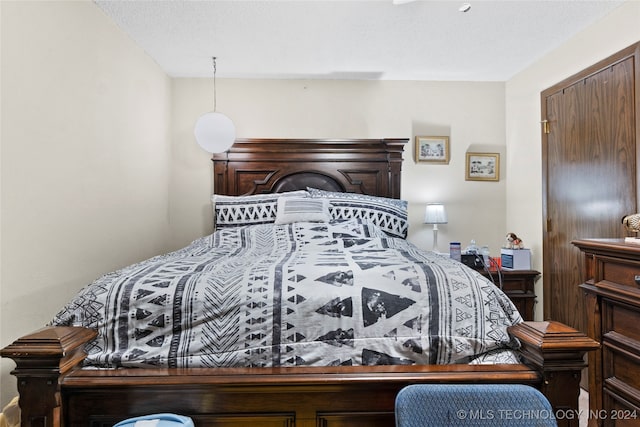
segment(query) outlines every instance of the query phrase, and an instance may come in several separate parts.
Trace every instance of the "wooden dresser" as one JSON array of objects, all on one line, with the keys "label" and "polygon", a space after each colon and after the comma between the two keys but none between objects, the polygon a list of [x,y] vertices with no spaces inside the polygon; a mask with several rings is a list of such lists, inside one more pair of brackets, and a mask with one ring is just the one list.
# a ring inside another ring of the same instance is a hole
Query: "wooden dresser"
[{"label": "wooden dresser", "polygon": [[579,287],[584,291],[587,322],[587,335],[601,343],[601,348],[589,354],[590,426],[640,426],[640,245],[627,243],[622,239],[590,239],[571,242],[580,249],[584,255],[584,282]]},{"label": "wooden dresser", "polygon": [[[512,301],[525,321],[534,321],[534,311],[536,300],[536,296],[534,288],[535,283],[541,272],[533,270],[501,270],[502,280],[502,288],[505,293]],[[490,274],[483,270],[477,270],[484,276],[491,279],[498,287],[499,283],[497,272],[493,271]]]}]

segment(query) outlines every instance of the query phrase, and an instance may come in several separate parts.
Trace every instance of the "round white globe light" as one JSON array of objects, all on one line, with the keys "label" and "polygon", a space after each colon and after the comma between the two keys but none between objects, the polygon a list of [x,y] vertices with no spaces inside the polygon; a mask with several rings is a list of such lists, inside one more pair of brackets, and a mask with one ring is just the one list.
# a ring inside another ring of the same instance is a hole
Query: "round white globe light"
[{"label": "round white globe light", "polygon": [[223,114],[215,112],[209,112],[200,116],[196,122],[194,132],[196,140],[201,147],[208,152],[213,153],[220,153],[229,149],[235,141],[236,135],[235,127],[232,121],[228,117]]}]

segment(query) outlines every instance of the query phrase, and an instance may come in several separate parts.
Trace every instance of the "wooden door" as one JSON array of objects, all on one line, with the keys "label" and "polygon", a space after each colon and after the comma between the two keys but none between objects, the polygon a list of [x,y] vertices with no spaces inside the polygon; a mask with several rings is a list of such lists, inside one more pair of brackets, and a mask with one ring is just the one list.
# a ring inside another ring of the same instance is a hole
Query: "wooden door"
[{"label": "wooden door", "polygon": [[637,160],[636,141],[638,137],[638,103],[639,43],[542,92],[542,116],[547,125],[543,132],[543,217],[544,221],[543,244],[544,318],[559,321],[586,333],[586,319],[583,296],[578,286],[583,280],[583,259],[579,250],[571,245],[572,240],[581,238],[622,237],[626,235],[620,220],[625,215],[637,212]]}]

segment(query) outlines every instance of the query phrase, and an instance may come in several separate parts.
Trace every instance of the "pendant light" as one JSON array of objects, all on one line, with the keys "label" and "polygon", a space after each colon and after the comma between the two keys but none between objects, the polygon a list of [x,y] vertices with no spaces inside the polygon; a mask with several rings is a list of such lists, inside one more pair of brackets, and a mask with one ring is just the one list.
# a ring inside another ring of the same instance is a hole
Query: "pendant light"
[{"label": "pendant light", "polygon": [[226,115],[216,112],[216,57],[213,57],[213,111],[205,113],[198,118],[195,125],[194,132],[196,140],[201,147],[206,151],[210,153],[218,153],[226,151],[232,146],[235,141],[236,134],[234,124]]}]

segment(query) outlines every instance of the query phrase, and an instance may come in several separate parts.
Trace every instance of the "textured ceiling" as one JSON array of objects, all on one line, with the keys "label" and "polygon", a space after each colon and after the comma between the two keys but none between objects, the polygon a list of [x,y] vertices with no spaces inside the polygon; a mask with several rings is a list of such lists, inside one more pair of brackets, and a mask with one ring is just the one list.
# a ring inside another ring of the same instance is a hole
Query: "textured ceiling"
[{"label": "textured ceiling", "polygon": [[358,1],[334,0],[249,1],[241,0],[223,1],[95,0],[101,9],[172,77],[213,77],[212,57],[217,56],[217,77],[232,78],[366,79],[415,80],[505,81],[572,36],[618,7],[625,0],[572,0],[502,1],[466,0],[472,7],[466,14],[458,10],[464,0],[418,0],[394,5],[392,0]]}]

